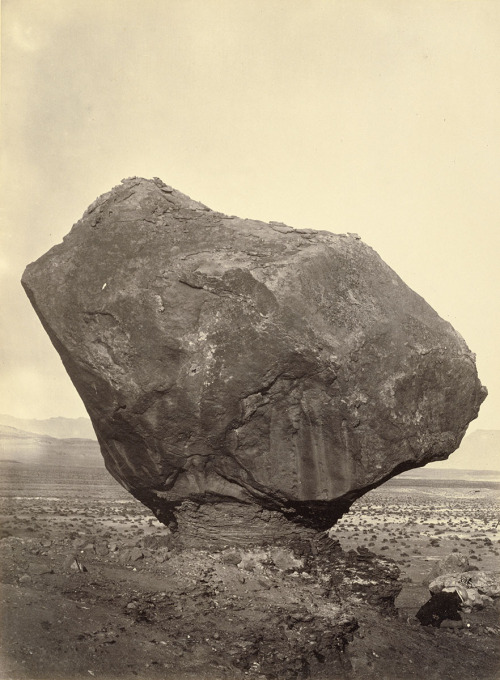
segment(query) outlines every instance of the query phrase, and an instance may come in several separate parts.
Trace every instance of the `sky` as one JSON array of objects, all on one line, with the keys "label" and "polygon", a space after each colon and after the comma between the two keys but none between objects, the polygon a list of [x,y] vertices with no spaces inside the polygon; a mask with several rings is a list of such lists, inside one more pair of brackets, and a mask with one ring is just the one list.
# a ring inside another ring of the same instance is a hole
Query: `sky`
[{"label": "sky", "polygon": [[95,198],[129,176],[157,177],[220,212],[303,227],[358,233],[399,275],[461,333],[476,356],[479,374],[490,393],[471,429],[500,429],[499,310],[500,272],[500,2],[492,0],[140,0],[2,0],[2,26],[0,320],[0,412],[23,418],[78,417],[87,413],[20,285],[23,268],[60,241]]}]

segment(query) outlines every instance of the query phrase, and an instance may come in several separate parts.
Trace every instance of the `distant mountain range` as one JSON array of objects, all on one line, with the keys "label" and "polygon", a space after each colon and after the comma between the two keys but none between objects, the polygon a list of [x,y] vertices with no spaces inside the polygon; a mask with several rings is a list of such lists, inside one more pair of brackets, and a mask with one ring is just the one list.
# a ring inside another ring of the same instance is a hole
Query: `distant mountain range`
[{"label": "distant mountain range", "polygon": [[425,468],[439,470],[451,469],[470,470],[481,470],[500,471],[500,430],[485,430],[479,429],[465,436],[458,450],[451,454],[448,460],[430,464]]},{"label": "distant mountain range", "polygon": [[15,428],[26,432],[58,438],[65,439],[71,438],[90,439],[96,440],[96,436],[90,419],[85,417],[73,418],[55,417],[43,420],[37,419],[22,419],[7,415],[0,414],[0,425]]},{"label": "distant mountain range", "polygon": [[20,463],[30,465],[44,465],[70,467],[104,467],[104,462],[97,441],[84,438],[57,438],[24,431],[0,424],[0,463]]},{"label": "distant mountain range", "polygon": [[[405,479],[412,480],[419,480],[423,483],[426,481],[430,482],[433,481],[465,481],[475,483],[479,481],[500,483],[500,471],[492,470],[458,469],[450,468],[438,469],[432,465],[427,466],[410,470],[399,475],[392,479],[399,480]],[[389,480],[389,484],[393,480]]]}]

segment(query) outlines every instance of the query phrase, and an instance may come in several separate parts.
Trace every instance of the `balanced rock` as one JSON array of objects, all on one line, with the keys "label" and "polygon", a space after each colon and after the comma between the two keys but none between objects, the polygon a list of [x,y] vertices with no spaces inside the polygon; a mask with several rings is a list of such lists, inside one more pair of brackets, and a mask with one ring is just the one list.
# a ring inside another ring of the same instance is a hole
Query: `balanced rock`
[{"label": "balanced rock", "polygon": [[486,394],[478,379],[474,359],[463,339],[393,272],[359,237],[230,217],[213,211],[159,181],[132,177],[95,201],[63,241],[26,269],[22,284],[90,414],[108,471],[163,521],[184,534],[237,544],[253,536],[273,540],[284,532],[328,528],[363,493],[405,470],[446,458],[457,447]]}]

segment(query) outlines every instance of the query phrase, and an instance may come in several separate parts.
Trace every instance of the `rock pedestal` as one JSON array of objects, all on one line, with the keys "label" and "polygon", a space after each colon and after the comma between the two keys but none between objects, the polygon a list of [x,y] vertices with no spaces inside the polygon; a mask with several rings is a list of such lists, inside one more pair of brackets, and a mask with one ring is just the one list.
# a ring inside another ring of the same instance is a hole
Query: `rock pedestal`
[{"label": "rock pedestal", "polygon": [[204,526],[203,534],[235,535],[246,541],[268,532],[273,539],[303,526],[316,530],[328,528],[361,495],[399,472],[445,458],[457,447],[486,394],[478,379],[474,359],[463,339],[418,296],[359,237],[230,217],[213,211],[157,180],[131,178],[95,201],[63,241],[26,269],[22,284],[90,414],[108,470],[124,486],[173,528]]}]

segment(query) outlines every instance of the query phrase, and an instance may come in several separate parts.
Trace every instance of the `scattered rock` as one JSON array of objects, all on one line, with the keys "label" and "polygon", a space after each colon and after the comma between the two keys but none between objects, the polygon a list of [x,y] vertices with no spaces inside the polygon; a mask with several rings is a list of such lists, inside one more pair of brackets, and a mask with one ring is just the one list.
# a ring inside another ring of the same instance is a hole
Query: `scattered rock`
[{"label": "scattered rock", "polygon": [[118,552],[118,559],[119,563],[124,565],[129,564],[130,560],[130,549],[125,549]]},{"label": "scattered rock", "polygon": [[174,544],[174,540],[172,535],[158,534],[148,534],[142,538],[140,542],[143,547],[152,549],[165,548],[172,548]]},{"label": "scattered rock", "polygon": [[170,554],[171,552],[169,548],[165,547],[161,548],[158,548],[158,549],[154,551],[153,556],[156,562],[161,563],[165,562],[166,560],[170,559]]},{"label": "scattered rock", "polygon": [[12,535],[4,538],[0,541],[0,547],[3,549],[11,549],[22,548],[25,543],[24,539]]},{"label": "scattered rock", "polygon": [[500,572],[471,571],[464,574],[467,578],[467,587],[471,587],[477,589],[480,593],[488,596],[492,598],[496,598],[500,597]]},{"label": "scattered rock", "polygon": [[291,551],[283,548],[272,548],[269,552],[270,559],[276,568],[282,571],[292,571],[304,568],[304,561],[295,557]]},{"label": "scattered rock", "polygon": [[470,568],[468,556],[458,553],[452,553],[434,564],[428,576],[423,581],[424,585],[427,585],[438,577],[444,574],[458,574],[468,570]]},{"label": "scattered rock", "polygon": [[221,557],[222,562],[226,564],[231,564],[236,565],[240,563],[242,559],[241,553],[233,551],[224,552]]},{"label": "scattered rock", "polygon": [[95,548],[95,552],[98,557],[104,557],[108,554],[109,550],[107,544],[103,542],[101,542],[96,544]]},{"label": "scattered rock", "polygon": [[29,565],[28,570],[30,574],[35,575],[53,574],[54,573],[53,569],[45,564],[33,563]]},{"label": "scattered rock", "polygon": [[[402,598],[397,616],[390,604],[399,588],[396,565],[361,546],[347,553],[346,548],[370,539],[375,520],[381,528],[387,516],[386,537],[423,542],[421,526],[436,509],[429,493],[420,486],[415,490],[421,512],[414,512],[406,490],[396,484],[373,492],[328,535],[299,540],[291,546],[267,545],[251,549],[227,547],[218,551],[152,548],[152,560],[139,540],[148,532],[146,510],[133,500],[92,504],[91,511],[85,510],[89,500],[68,496],[60,504],[27,499],[7,500],[7,505],[44,516],[44,526],[52,530],[54,555],[50,560],[32,557],[32,549],[41,539],[26,540],[20,553],[9,550],[2,553],[2,608],[8,607],[9,625],[2,634],[11,638],[6,648],[27,676],[67,677],[67,668],[94,669],[96,676],[157,677],[268,678],[330,680],[334,677],[373,678],[439,677],[443,680],[453,680],[459,658],[460,677],[474,678],[479,670],[492,679],[498,669],[498,614],[494,606],[474,609],[461,620],[443,619],[440,629],[422,625],[414,616],[420,586],[413,582]],[[96,551],[101,542],[115,542],[118,549],[104,558],[88,554],[90,575],[59,568],[74,538],[57,518],[69,511],[83,516],[81,531],[92,531]],[[450,516],[455,523],[475,517],[466,530],[476,542],[485,517],[495,520],[495,508],[488,502],[475,508],[468,502],[457,506],[455,486],[438,518],[443,527]],[[122,569],[113,554],[139,547],[146,557]],[[53,566],[56,576],[33,576],[32,581],[18,579],[35,563]],[[233,561],[253,558],[253,572],[237,568]],[[169,562],[162,565],[154,557],[164,549]],[[20,519],[15,531],[24,531],[24,520]],[[459,493],[468,500],[468,487]],[[223,555],[233,555],[228,563]],[[399,521],[404,514],[406,527]]]},{"label": "scattered rock", "polygon": [[142,550],[136,547],[134,547],[130,552],[130,553],[129,557],[130,561],[134,562],[144,558],[144,554]]},{"label": "scattered rock", "polygon": [[87,572],[87,568],[86,567],[79,559],[75,557],[71,557],[67,562],[67,568],[68,568],[73,571],[82,572]]},{"label": "scattered rock", "polygon": [[462,602],[461,598],[457,592],[439,592],[432,595],[430,599],[420,608],[416,615],[421,624],[425,626],[440,627],[441,623],[446,619],[454,621],[460,621],[461,617],[459,612]]},{"label": "scattered rock", "polygon": [[241,553],[241,558],[238,564],[239,568],[249,571],[262,570],[265,564],[269,564],[270,557],[268,552],[263,549],[257,549]]},{"label": "scattered rock", "polygon": [[442,629],[459,630],[464,628],[464,623],[461,617],[459,620],[456,620],[446,619],[441,622],[440,628]]},{"label": "scattered rock", "polygon": [[483,607],[488,604],[492,603],[493,599],[500,597],[500,582],[498,573],[494,573],[477,571],[470,571],[459,574],[445,574],[432,581],[429,585],[429,589],[431,593],[437,593],[445,591],[449,592],[456,591],[460,596],[463,602],[464,607]]},{"label": "scattered rock", "polygon": [[439,577],[429,584],[429,588],[431,592],[438,592],[446,588],[461,587],[477,589],[480,593],[493,597],[500,597],[500,582],[498,572],[467,571],[460,574],[445,574]]}]

